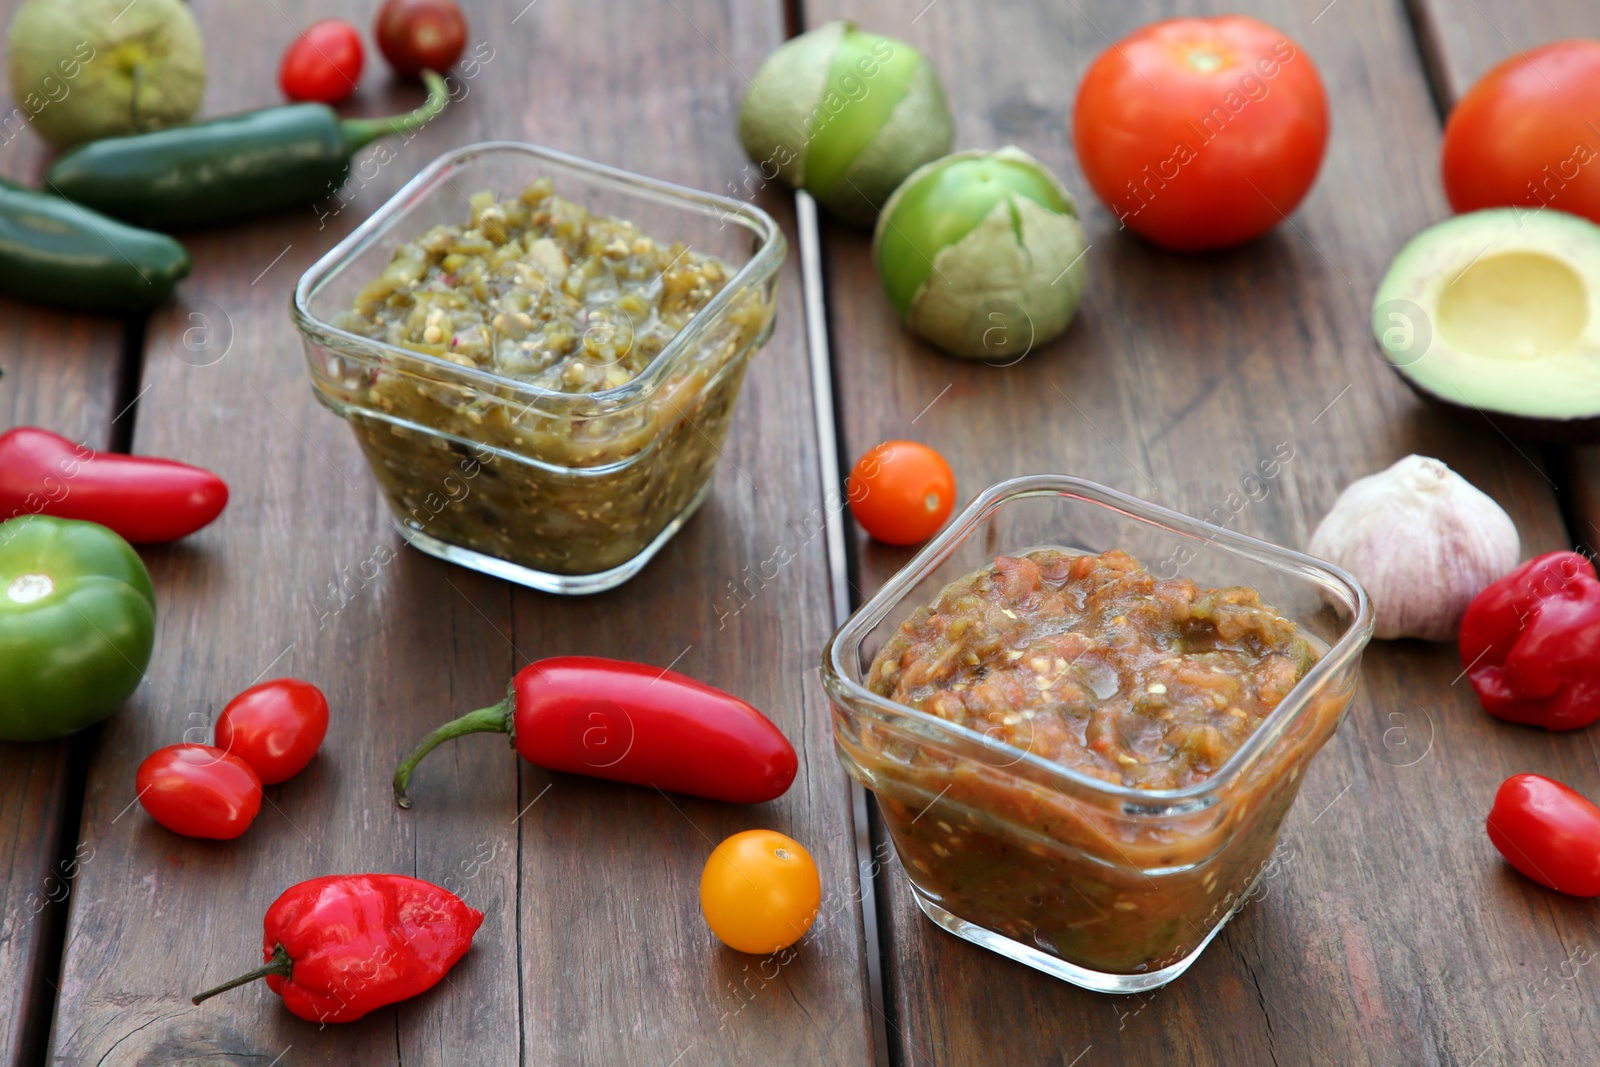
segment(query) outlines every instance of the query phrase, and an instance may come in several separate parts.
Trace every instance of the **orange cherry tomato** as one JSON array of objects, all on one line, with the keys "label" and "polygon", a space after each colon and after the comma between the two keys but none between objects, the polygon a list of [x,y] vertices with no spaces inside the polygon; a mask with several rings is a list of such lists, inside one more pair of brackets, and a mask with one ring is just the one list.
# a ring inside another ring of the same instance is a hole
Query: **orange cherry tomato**
[{"label": "orange cherry tomato", "polygon": [[1082,78],[1074,108],[1073,136],[1081,168],[1098,197],[1124,225],[1157,244],[1179,251],[1229,247],[1265,233],[1291,213],[1311,188],[1321,163],[1328,135],[1327,103],[1322,81],[1309,55],[1279,30],[1246,16],[1166,19],[1141,28],[1097,56]]},{"label": "orange cherry tomato", "polygon": [[314,757],[327,732],[329,716],[327,699],[315,685],[288,677],[265,682],[245,690],[228,703],[215,724],[216,746],[248,762],[266,785],[285,781],[303,769]]},{"label": "orange cherry tomato", "polygon": [[807,850],[786,835],[768,830],[750,830],[731,836],[714,849],[701,876],[700,897],[703,914],[714,934],[728,946],[741,952],[762,955],[785,949],[803,937],[817,916],[821,900],[820,881],[815,863]]},{"label": "orange cherry tomato", "polygon": [[1502,206],[1550,207],[1600,222],[1600,40],[1565,40],[1520,53],[1492,69],[1465,94],[1447,119],[1441,154],[1442,176],[1448,199],[1457,213]]},{"label": "orange cherry tomato", "polygon": [[883,442],[867,452],[857,461],[846,483],[846,494],[853,517],[873,538],[889,544],[904,545],[925,541],[943,525],[954,507],[956,488],[954,472],[938,451],[917,442],[900,440]]},{"label": "orange cherry tomato", "polygon": [[246,762],[217,748],[196,744],[175,744],[158,750],[145,759],[136,773],[137,797],[142,805],[157,822],[176,833],[198,838],[233,839],[244,833],[260,810],[263,789],[259,776]]}]

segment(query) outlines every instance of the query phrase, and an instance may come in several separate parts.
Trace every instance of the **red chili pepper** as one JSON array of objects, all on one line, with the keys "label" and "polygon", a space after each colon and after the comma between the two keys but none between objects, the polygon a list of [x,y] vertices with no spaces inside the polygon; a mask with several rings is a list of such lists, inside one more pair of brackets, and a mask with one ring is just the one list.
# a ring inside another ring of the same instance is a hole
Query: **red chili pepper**
[{"label": "red chili pepper", "polygon": [[142,762],[136,774],[137,799],[155,820],[170,830],[186,836],[226,840],[243,835],[261,809],[262,783],[254,769],[242,759],[214,747],[197,744],[174,744],[155,751]]},{"label": "red chili pepper", "polygon": [[1487,823],[1488,836],[1507,861],[1525,876],[1557,891],[1578,896],[1600,896],[1600,808],[1564,784],[1536,774],[1527,773],[1510,776],[1498,789]]},{"label": "red chili pepper", "polygon": [[216,746],[236,756],[253,767],[266,785],[285,781],[303,769],[315,755],[326,734],[329,720],[327,699],[315,685],[295,679],[285,678],[265,682],[247,689],[230,701],[217,720],[215,734]]},{"label": "red chili pepper", "polygon": [[1581,728],[1600,719],[1600,582],[1590,561],[1575,552],[1561,551],[1538,556],[1486,588],[1469,605],[1461,626],[1459,642],[1463,664],[1485,710],[1504,720],[1558,730]]},{"label": "red chili pepper", "polygon": [[206,526],[220,514],[228,500],[228,488],[221,478],[207,470],[165,459],[98,452],[49,431],[32,427],[18,427],[0,435],[0,519],[25,514],[42,514],[101,523],[135,544],[174,541]]},{"label": "red chili pepper", "polygon": [[475,732],[507,732],[521,757],[540,767],[737,803],[759,803],[785,793],[797,771],[797,756],[782,732],[755,708],[736,697],[676,673],[646,665],[594,657],[568,656],[535,661],[516,675],[504,701],[449,722],[424,739],[399,765],[392,784],[400,807],[410,807],[406,791],[412,770],[427,753],[448,739]]},{"label": "red chili pepper", "polygon": [[191,998],[194,1004],[263,976],[291,1013],[313,1022],[351,1022],[383,1006],[415,996],[434,986],[467,951],[484,915],[447,890],[416,878],[390,874],[323,876],[291,886],[269,907],[264,919],[263,966]]}]

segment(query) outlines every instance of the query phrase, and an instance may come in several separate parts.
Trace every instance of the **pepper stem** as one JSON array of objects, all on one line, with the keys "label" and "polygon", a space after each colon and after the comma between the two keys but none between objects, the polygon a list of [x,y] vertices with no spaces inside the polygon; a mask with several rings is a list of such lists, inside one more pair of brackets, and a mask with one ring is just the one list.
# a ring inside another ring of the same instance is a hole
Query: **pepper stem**
[{"label": "pepper stem", "polygon": [[192,1003],[198,1005],[204,1001],[221,993],[270,975],[278,975],[287,979],[291,976],[292,963],[283,945],[277,944],[272,959],[262,966],[218,986],[198,994],[192,998]]},{"label": "pepper stem", "polygon": [[426,69],[421,76],[428,89],[428,96],[423,105],[408,114],[378,119],[356,118],[341,120],[340,128],[347,154],[351,154],[382,137],[419,130],[443,111],[449,99],[449,92],[445,81],[439,74]]},{"label": "pepper stem", "polygon": [[474,711],[441,726],[426,737],[400,762],[393,779],[393,789],[396,802],[403,810],[411,807],[407,791],[411,774],[419,762],[430,752],[444,742],[468,734],[480,732],[499,732],[514,736],[513,716],[514,712],[514,695],[509,693],[507,697],[495,705]]}]

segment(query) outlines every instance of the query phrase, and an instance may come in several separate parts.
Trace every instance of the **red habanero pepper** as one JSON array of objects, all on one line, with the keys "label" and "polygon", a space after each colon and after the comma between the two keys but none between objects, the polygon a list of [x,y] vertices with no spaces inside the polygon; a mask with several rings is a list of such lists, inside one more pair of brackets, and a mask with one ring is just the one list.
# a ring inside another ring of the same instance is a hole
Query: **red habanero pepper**
[{"label": "red habanero pepper", "polygon": [[1600,719],[1600,582],[1590,561],[1575,552],[1559,551],[1536,557],[1484,589],[1469,605],[1460,628],[1460,652],[1467,675],[1485,710],[1501,719],[1557,730],[1582,728]]},{"label": "red habanero pepper", "polygon": [[35,427],[18,427],[0,435],[0,520],[23,514],[41,514],[100,523],[136,545],[177,540],[206,526],[220,514],[228,500],[228,488],[221,478],[207,470],[170,460],[95,451],[56,434]]},{"label": "red habanero pepper", "polygon": [[435,985],[467,951],[484,915],[449,891],[424,881],[397,874],[321,876],[289,887],[269,908],[264,918],[263,966],[192,998],[194,1004],[263,976],[291,1013],[313,1022],[351,1022],[378,1008],[418,995]]},{"label": "red habanero pepper", "polygon": [[797,772],[797,754],[780,730],[754,707],[736,697],[682,675],[651,666],[596,657],[564,656],[533,662],[515,676],[505,700],[445,724],[422,741],[400,764],[392,782],[398,805],[409,808],[408,781],[418,762],[442,742],[473,732],[507,732],[521,757],[540,767],[736,803],[760,803],[785,793]]}]

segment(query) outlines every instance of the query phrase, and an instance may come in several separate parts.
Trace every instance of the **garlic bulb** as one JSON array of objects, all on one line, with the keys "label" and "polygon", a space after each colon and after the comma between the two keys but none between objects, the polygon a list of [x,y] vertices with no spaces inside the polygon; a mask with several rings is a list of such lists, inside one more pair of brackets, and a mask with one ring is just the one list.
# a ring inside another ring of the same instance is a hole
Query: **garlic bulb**
[{"label": "garlic bulb", "polygon": [[1346,569],[1365,586],[1375,609],[1377,638],[1415,637],[1427,640],[1453,639],[1469,602],[1482,590],[1515,567],[1520,560],[1520,541],[1514,522],[1496,502],[1436,459],[1412,454],[1383,471],[1357,480],[1345,488],[1312,536],[1307,552]]}]

